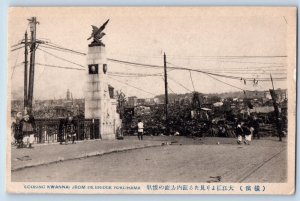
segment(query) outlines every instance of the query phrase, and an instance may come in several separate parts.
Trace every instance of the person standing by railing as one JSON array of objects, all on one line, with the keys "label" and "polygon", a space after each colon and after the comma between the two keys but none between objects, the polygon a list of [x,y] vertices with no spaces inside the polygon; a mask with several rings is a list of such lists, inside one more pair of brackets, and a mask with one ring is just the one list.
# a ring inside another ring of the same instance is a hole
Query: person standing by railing
[{"label": "person standing by railing", "polygon": [[68,144],[68,141],[71,140],[72,140],[72,144],[75,144],[76,134],[76,128],[75,121],[72,115],[70,114],[72,113],[68,113],[68,116],[65,122],[64,128],[66,137],[65,142],[65,144]]},{"label": "person standing by railing", "polygon": [[13,122],[12,127],[14,135],[14,139],[17,146],[17,148],[22,148],[23,146],[23,140],[22,125],[23,125],[22,122],[23,117],[22,112],[18,112],[15,119],[15,122]]},{"label": "person standing by railing", "polygon": [[57,135],[58,139],[58,141],[61,145],[64,141],[64,131],[65,119],[61,119],[59,120],[58,133],[58,137]]},{"label": "person standing by railing", "polygon": [[36,130],[35,120],[33,116],[30,111],[26,110],[28,109],[26,107],[24,111],[24,116],[21,122],[22,122],[23,141],[25,147],[32,148],[33,148],[32,145],[34,141],[34,134]]}]

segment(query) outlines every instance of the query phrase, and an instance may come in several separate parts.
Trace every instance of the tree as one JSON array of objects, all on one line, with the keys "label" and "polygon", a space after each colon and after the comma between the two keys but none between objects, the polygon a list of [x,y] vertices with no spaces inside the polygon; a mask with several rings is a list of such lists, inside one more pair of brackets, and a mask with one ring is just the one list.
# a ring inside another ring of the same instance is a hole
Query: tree
[{"label": "tree", "polygon": [[201,100],[203,99],[203,95],[197,92],[194,92],[192,98],[192,109],[200,109],[201,107],[201,102],[202,102]]},{"label": "tree", "polygon": [[118,101],[117,107],[117,111],[120,115],[121,119],[123,117],[124,109],[125,106],[127,102],[125,94],[121,91],[116,91],[117,103]]}]

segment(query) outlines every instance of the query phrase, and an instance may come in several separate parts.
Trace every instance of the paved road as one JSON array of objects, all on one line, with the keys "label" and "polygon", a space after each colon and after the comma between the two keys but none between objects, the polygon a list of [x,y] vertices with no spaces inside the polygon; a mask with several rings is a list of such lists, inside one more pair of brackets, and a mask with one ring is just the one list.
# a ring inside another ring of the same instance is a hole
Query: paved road
[{"label": "paved road", "polygon": [[286,142],[278,142],[276,137],[257,141],[253,141],[251,145],[236,145],[233,138],[231,143],[222,143],[218,145],[214,143],[203,144],[199,143],[176,143],[170,145],[113,153],[100,156],[77,160],[67,161],[60,163],[24,169],[12,172],[12,181],[29,181],[38,182],[42,181],[81,182],[185,182],[218,182],[218,176],[221,182],[285,182],[287,177],[287,161]]},{"label": "paved road", "polygon": [[81,141],[76,144],[61,145],[57,144],[42,144],[34,145],[34,149],[30,149],[26,148],[22,149],[16,149],[14,146],[12,149],[11,165],[12,165],[11,169],[14,170],[22,169],[28,167],[36,166],[63,161],[81,158],[89,156],[101,155],[117,151],[142,148],[152,146],[160,146],[165,141],[150,140],[146,140],[140,141],[132,139],[126,140],[117,140],[105,141],[97,140]]}]

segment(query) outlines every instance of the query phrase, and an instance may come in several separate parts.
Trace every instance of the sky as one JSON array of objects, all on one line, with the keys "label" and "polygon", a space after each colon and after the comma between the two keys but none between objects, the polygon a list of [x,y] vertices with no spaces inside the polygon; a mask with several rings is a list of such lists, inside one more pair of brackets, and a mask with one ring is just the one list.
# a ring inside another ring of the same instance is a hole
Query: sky
[{"label": "sky", "polygon": [[[289,31],[294,22],[290,10],[251,8],[191,8],[187,7],[175,8],[141,8],[137,7],[125,8],[112,7],[108,8],[56,8],[11,8],[9,14],[9,46],[16,44],[24,37],[25,29],[29,30],[27,18],[35,16],[39,22],[37,26],[37,38],[71,49],[86,53],[90,42],[86,39],[91,35],[91,25],[99,26],[109,19],[103,40],[106,46],[106,57],[115,59],[146,64],[163,65],[163,53],[166,53],[168,67],[184,67],[225,75],[230,75],[243,78],[269,78],[270,74],[274,77],[286,77],[291,64],[290,60]],[[254,87],[253,82],[249,81],[245,84],[243,80],[211,76],[201,73],[169,69],[168,75],[169,93],[186,93],[194,90],[203,93],[218,93],[243,90],[267,90],[272,87],[271,82],[259,82]],[[85,75],[84,71],[63,69],[36,65],[34,99],[49,99],[66,97],[67,88],[71,91],[74,98],[84,98]],[[147,98],[164,93],[164,81],[162,76],[134,77],[120,77],[114,76],[108,79],[110,84],[117,90],[121,90],[128,96],[135,96]],[[67,67],[82,68],[72,63],[79,64],[86,67],[86,56],[58,51],[41,46],[37,49],[36,58],[36,63]],[[10,71],[8,77],[11,81],[12,99],[23,98],[23,72],[24,49],[9,52],[9,67]],[[108,73],[163,74],[163,68],[150,68],[131,66],[112,62],[108,62]],[[287,81],[274,81],[275,88],[287,88]],[[55,58],[48,53],[74,62],[70,63]],[[285,56],[283,57],[265,57],[267,56]]]}]

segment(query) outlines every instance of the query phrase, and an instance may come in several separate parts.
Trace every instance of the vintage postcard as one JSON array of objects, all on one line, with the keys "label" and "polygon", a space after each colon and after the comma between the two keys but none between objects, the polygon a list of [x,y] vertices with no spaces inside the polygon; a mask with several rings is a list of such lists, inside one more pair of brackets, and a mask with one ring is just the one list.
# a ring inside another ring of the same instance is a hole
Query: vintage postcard
[{"label": "vintage postcard", "polygon": [[295,192],[296,56],[296,19],[297,9],[293,7],[11,7],[9,11],[8,58],[7,160],[6,184],[8,193],[123,194],[269,194],[291,195]]}]

